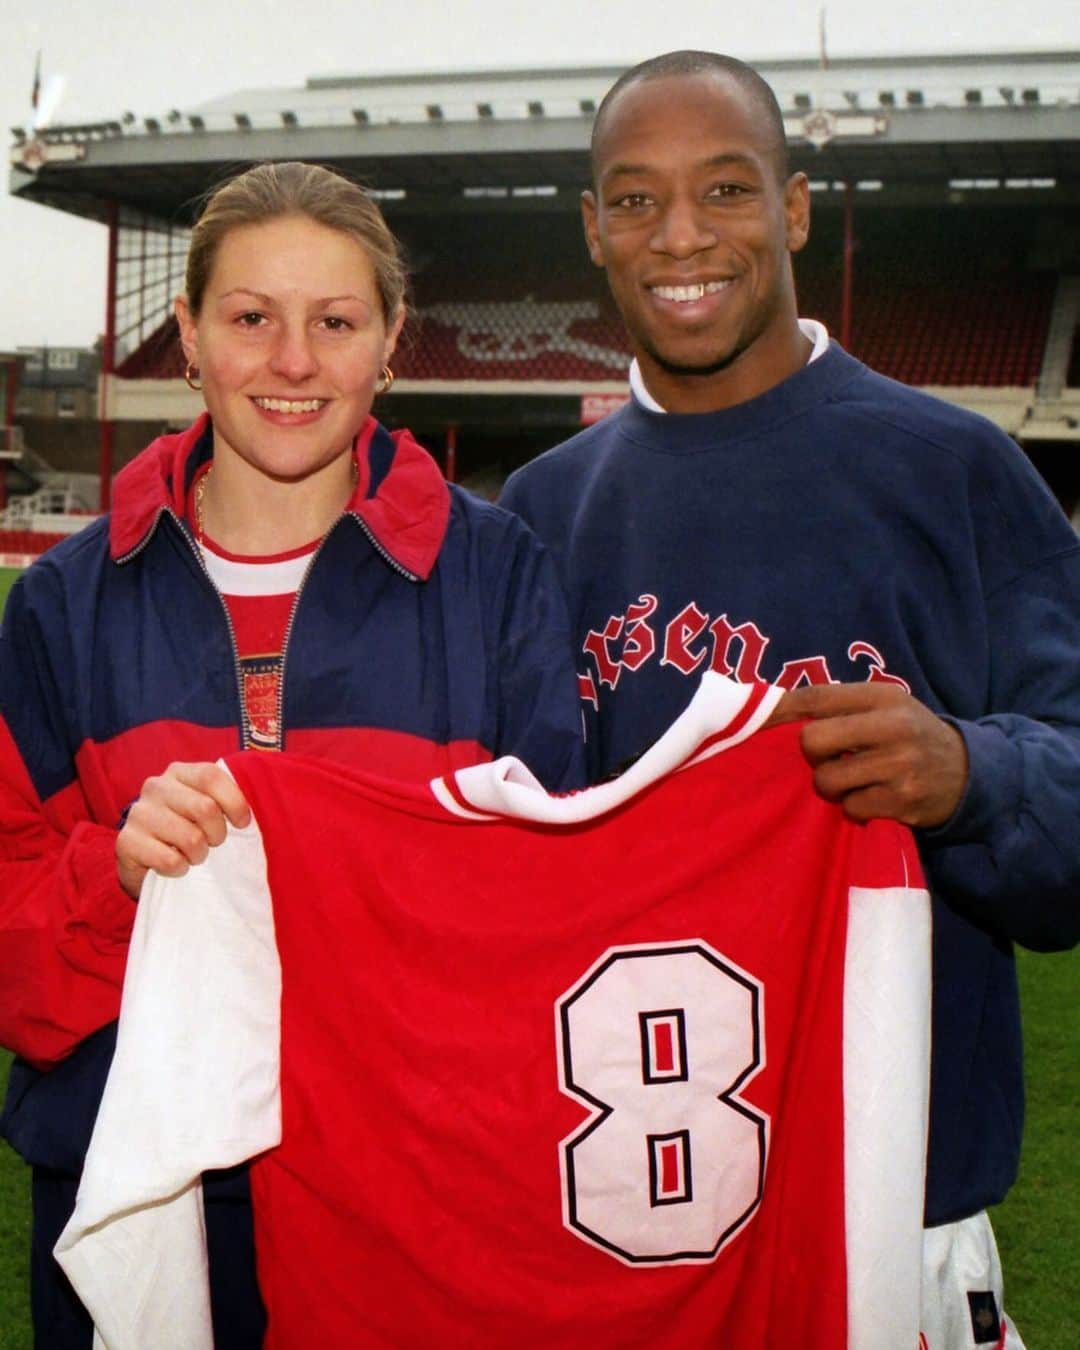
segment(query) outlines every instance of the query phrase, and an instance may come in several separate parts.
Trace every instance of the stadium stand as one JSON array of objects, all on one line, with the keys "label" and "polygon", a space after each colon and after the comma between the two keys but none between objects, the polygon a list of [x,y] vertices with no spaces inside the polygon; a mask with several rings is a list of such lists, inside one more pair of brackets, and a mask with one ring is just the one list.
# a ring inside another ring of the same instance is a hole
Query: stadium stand
[{"label": "stadium stand", "polygon": [[[67,537],[66,533],[48,531],[0,529],[0,555],[13,555],[21,558],[36,557]],[[21,565],[15,563],[1,565]]]},{"label": "stadium stand", "polygon": [[[1029,231],[1013,222],[989,259],[977,240],[997,222],[980,218],[976,230],[960,213],[934,227],[923,212],[865,226],[854,277],[852,352],[889,376],[916,385],[1032,388],[1040,374],[1058,279],[1053,270],[1026,270]],[[422,273],[417,283],[412,334],[395,361],[401,380],[616,381],[624,379],[630,350],[617,312],[588,265],[578,233],[540,251],[526,230],[507,222],[494,240],[483,235],[442,243],[447,265]],[[838,333],[841,325],[836,233],[827,228],[822,246],[809,249],[796,265],[803,311]],[[179,378],[184,370],[175,321],[170,317],[116,368],[126,378]],[[471,253],[486,259],[483,271],[451,265]],[[911,237],[920,240],[917,251],[905,246]]]},{"label": "stadium stand", "polygon": [[120,378],[135,379],[155,378],[160,379],[182,379],[185,363],[179,340],[179,329],[174,317],[170,314],[131,354],[118,364],[116,373]]},{"label": "stadium stand", "polygon": [[[628,344],[601,275],[589,262],[581,233],[577,199],[588,178],[588,140],[594,108],[619,71],[599,68],[364,77],[316,76],[299,89],[244,90],[165,118],[116,120],[14,135],[11,189],[26,198],[105,222],[116,261],[115,284],[108,297],[103,387],[109,420],[101,458],[115,470],[126,453],[113,429],[183,424],[201,405],[185,386],[170,301],[179,289],[193,203],[223,172],[259,158],[302,157],[341,167],[369,184],[411,256],[415,317],[394,360],[398,381],[377,412],[390,425],[410,425],[456,475],[492,491],[506,471],[625,398]],[[1080,132],[1080,53],[1027,53],[1010,56],[842,58],[823,69],[809,59],[760,63],[782,105],[794,166],[807,172],[815,198],[812,240],[796,267],[802,313],[821,319],[857,355],[882,372],[993,416],[1029,451],[1071,513],[1080,499]]]}]

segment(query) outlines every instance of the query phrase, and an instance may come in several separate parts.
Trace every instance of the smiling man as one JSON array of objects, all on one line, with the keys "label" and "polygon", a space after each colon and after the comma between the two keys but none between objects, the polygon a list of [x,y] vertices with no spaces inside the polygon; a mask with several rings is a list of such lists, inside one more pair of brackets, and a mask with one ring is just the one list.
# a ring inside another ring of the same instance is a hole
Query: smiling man
[{"label": "smiling man", "polygon": [[749,66],[713,53],[672,52],[629,70],[600,105],[592,137],[593,187],[582,196],[590,257],[603,268],[632,340],[631,403],[514,474],[502,500],[526,519],[556,555],[575,627],[591,775],[599,779],[635,757],[680,713],[705,669],[785,686],[784,718],[807,719],[802,744],[818,789],[857,820],[889,816],[914,827],[934,898],[934,1015],[923,1332],[929,1350],[993,1343],[1014,1350],[1023,1344],[1002,1309],[1000,1267],[985,1209],[1002,1198],[1016,1176],[1023,1111],[1020,1023],[1012,942],[1048,950],[1076,943],[1080,905],[1080,546],[1059,508],[1015,445],[990,423],[876,375],[832,342],[820,324],[798,319],[792,259],[809,237],[809,195],[805,175],[789,172],[780,111],[770,89]]},{"label": "smiling man", "polygon": [[786,148],[763,95],[745,80],[704,74],[631,80],[625,97],[614,92],[596,120],[593,143],[596,190],[583,193],[583,216],[591,258],[606,269],[612,291],[632,338],[641,375],[654,398],[671,413],[711,411],[746,401],[774,386],[805,364],[810,345],[797,326],[790,255],[804,246],[809,230],[809,192],[804,174],[788,176]]}]

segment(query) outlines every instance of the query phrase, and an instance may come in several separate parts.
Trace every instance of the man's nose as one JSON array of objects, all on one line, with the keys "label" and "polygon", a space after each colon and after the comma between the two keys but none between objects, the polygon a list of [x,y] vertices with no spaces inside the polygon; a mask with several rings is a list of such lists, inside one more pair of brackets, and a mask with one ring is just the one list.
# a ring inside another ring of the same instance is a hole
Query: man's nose
[{"label": "man's nose", "polygon": [[649,243],[653,250],[677,258],[687,258],[716,244],[717,236],[713,222],[708,218],[701,204],[687,199],[678,199],[671,202],[664,211]]}]

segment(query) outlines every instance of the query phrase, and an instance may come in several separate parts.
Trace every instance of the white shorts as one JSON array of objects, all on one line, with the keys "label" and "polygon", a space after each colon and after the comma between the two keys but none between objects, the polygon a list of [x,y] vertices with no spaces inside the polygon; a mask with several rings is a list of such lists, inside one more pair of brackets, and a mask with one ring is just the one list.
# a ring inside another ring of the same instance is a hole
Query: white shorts
[{"label": "white shorts", "polygon": [[983,1212],[962,1221],[925,1230],[920,1350],[976,1350],[983,1346],[995,1350],[1024,1350],[1024,1343],[1003,1306],[1002,1272],[998,1252],[988,1215]]}]

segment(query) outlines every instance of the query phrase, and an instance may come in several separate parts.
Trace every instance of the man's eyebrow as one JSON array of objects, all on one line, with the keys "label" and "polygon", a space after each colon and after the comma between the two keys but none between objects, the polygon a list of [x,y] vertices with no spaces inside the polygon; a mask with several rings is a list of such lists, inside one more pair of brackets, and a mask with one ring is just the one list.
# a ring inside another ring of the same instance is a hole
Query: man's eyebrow
[{"label": "man's eyebrow", "polygon": [[[695,167],[701,169],[713,169],[733,167],[742,167],[756,170],[760,168],[759,162],[753,155],[734,151],[720,153],[701,160]],[[658,171],[658,167],[647,163],[617,162],[604,169],[601,180],[606,183],[612,179],[627,176],[642,176]]]},{"label": "man's eyebrow", "polygon": [[743,167],[757,170],[760,166],[760,160],[753,155],[743,152],[726,152],[709,158],[702,162],[702,167],[709,168]]},{"label": "man's eyebrow", "polygon": [[623,176],[635,176],[647,174],[651,171],[651,167],[647,164],[621,163],[617,162],[604,170],[601,178],[606,181],[612,178]]}]

